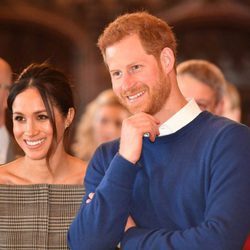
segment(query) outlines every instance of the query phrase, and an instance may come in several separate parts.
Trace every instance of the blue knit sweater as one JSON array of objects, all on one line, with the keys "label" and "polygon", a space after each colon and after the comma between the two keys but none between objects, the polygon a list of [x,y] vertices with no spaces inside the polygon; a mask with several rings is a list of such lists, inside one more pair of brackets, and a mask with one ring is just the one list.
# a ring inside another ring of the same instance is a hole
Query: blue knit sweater
[{"label": "blue knit sweater", "polygon": [[[175,133],[170,135],[159,137],[152,144],[147,137],[143,139],[143,149],[140,160],[135,165],[122,158],[118,153],[119,141],[110,142],[99,147],[89,165],[85,181],[86,193],[95,192],[94,197],[90,203],[86,204],[87,194],[84,198],[82,206],[71,226],[68,235],[68,241],[72,250],[107,250],[114,249],[120,241],[123,250],[141,249],[146,250],[166,250],[170,249],[181,250],[238,250],[242,248],[250,227],[250,129],[246,126],[235,123],[227,119],[214,116],[207,112],[202,112],[196,119]],[[131,215],[137,226],[130,229],[124,234],[124,228],[129,214]]]}]

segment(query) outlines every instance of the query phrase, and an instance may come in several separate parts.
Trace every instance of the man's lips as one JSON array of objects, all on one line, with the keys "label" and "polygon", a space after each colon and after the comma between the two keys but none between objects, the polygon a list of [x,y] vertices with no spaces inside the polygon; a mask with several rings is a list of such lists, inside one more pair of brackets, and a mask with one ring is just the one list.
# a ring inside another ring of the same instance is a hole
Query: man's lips
[{"label": "man's lips", "polygon": [[128,101],[133,101],[142,96],[145,92],[146,91],[142,91],[140,92],[139,92],[133,95],[127,95],[127,98],[130,100]]}]

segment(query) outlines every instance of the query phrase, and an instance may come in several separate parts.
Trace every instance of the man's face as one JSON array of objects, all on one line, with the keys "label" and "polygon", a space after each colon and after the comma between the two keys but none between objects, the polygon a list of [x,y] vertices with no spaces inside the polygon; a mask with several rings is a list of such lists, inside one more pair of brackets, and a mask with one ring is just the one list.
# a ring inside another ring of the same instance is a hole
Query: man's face
[{"label": "man's face", "polygon": [[8,91],[6,86],[4,85],[6,84],[1,84],[0,82],[0,114],[2,114],[6,107],[6,96],[8,95]]},{"label": "man's face", "polygon": [[112,45],[106,49],[106,57],[105,57],[111,77],[113,88],[114,91],[120,100],[128,109],[131,113],[144,112],[154,115],[161,110],[169,95],[170,89],[169,85],[165,76],[161,69],[161,67],[153,55],[148,55],[142,46],[138,36],[136,35],[131,35]]},{"label": "man's face", "polygon": [[0,115],[3,115],[7,106],[7,97],[9,92],[8,90],[10,86],[11,83],[10,74],[4,67],[1,67],[1,62],[0,65]]},{"label": "man's face", "polygon": [[4,115],[5,114],[5,110],[7,107],[7,99],[9,92],[10,83],[6,83],[5,81],[1,81],[1,78],[0,81],[0,115]]},{"label": "man's face", "polygon": [[188,74],[184,74],[182,75],[178,75],[178,84],[181,91],[183,95],[187,98],[194,98],[197,103],[201,109],[202,110],[206,110],[213,113],[217,114],[217,111],[216,98],[214,90],[204,83],[196,79],[190,75]]}]

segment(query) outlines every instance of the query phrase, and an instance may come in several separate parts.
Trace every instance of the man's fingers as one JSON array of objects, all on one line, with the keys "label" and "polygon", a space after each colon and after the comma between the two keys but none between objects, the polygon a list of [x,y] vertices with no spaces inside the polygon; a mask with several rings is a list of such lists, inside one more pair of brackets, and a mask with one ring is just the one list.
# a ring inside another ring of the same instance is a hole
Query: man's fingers
[{"label": "man's fingers", "polygon": [[89,193],[88,198],[86,201],[86,203],[90,203],[93,198],[95,193],[91,192],[93,193]]},{"label": "man's fingers", "polygon": [[88,197],[90,197],[88,198],[92,200],[92,198],[93,198],[95,193],[94,192],[90,192],[92,193],[89,193]]}]

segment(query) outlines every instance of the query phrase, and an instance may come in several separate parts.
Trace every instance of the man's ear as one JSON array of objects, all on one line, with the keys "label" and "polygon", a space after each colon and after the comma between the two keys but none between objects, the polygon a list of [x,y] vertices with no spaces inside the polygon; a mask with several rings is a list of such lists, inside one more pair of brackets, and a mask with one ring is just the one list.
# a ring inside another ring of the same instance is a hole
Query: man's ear
[{"label": "man's ear", "polygon": [[218,102],[215,108],[214,114],[215,113],[217,115],[221,116],[223,114],[224,106],[224,101],[222,98],[222,100]]},{"label": "man's ear", "polygon": [[168,74],[174,67],[175,63],[175,59],[173,51],[170,48],[166,47],[161,51],[160,58],[160,60],[162,65],[163,71]]},{"label": "man's ear", "polygon": [[71,108],[69,108],[65,122],[65,128],[69,127],[73,120],[75,115],[75,110],[72,106]]}]

